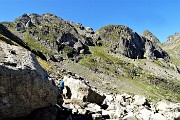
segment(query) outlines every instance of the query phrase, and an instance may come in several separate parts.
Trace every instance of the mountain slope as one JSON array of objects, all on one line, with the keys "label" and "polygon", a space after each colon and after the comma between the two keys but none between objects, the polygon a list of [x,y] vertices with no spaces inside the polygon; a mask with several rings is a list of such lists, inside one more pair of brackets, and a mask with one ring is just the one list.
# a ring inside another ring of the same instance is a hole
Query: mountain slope
[{"label": "mountain slope", "polygon": [[[150,40],[139,35],[128,27],[120,25],[109,25],[101,28],[95,32],[90,27],[85,27],[80,24],[76,24],[72,22],[66,21],[54,15],[50,14],[36,15],[38,14],[24,14],[13,22],[4,22],[2,23],[8,31],[18,37],[25,45],[29,47],[31,51],[39,51],[37,55],[47,61],[39,60],[43,68],[48,71],[49,75],[56,79],[60,76],[67,74],[76,74],[86,79],[93,85],[99,89],[111,93],[122,93],[141,94],[146,96],[153,101],[155,100],[164,99],[177,102],[180,101],[180,84],[179,86],[180,75],[177,67],[175,63],[168,61],[172,61],[171,57],[158,45]],[[10,38],[13,42],[18,43],[14,38]],[[2,34],[5,29],[0,29]],[[50,65],[51,69],[47,66]],[[1,34],[7,37],[7,35]]]},{"label": "mountain slope", "polygon": [[162,48],[167,51],[168,55],[169,54],[171,58],[170,62],[174,63],[175,65],[175,67],[177,70],[178,71],[180,67],[180,61],[179,63],[180,56],[179,52],[180,54],[180,33],[175,33],[175,34],[168,37],[167,42],[166,42],[162,44]]}]

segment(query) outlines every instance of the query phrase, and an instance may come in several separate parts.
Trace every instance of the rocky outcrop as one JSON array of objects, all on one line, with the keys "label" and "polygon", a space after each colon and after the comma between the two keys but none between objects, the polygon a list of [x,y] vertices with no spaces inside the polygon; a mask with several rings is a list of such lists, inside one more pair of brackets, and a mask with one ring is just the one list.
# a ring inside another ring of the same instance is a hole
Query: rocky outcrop
[{"label": "rocky outcrop", "polygon": [[99,93],[94,89],[91,88],[85,81],[77,79],[75,79],[71,77],[70,78],[66,76],[65,76],[63,80],[65,84],[66,89],[67,93],[66,91],[67,96],[71,99],[79,100],[85,102],[90,102],[98,104],[102,104],[102,103],[105,98],[105,96],[100,94],[101,93]]},{"label": "rocky outcrop", "polygon": [[31,48],[27,45],[29,44],[27,44],[21,39],[9,31],[4,25],[0,24],[0,34],[1,34],[8,38],[9,39],[0,38],[2,40],[9,44],[13,44],[13,42],[11,41],[13,41],[23,47],[27,49],[27,50],[31,50],[30,51],[44,60],[47,60],[46,56],[41,52],[37,50],[33,49],[35,48]]},{"label": "rocky outcrop", "polygon": [[152,43],[152,37],[148,37],[152,35],[149,35],[145,36],[145,38],[138,35],[138,34],[128,27],[120,25],[110,25],[103,27],[98,30],[97,33],[104,42],[104,46],[108,46],[112,52],[116,54],[120,54],[133,59],[139,59],[148,58],[152,59],[157,58],[162,58],[168,61],[169,57],[167,53],[160,48],[154,41]]},{"label": "rocky outcrop", "polygon": [[180,33],[176,33],[173,35],[169,36],[167,41],[165,42],[168,43],[173,43],[177,44],[180,40]]},{"label": "rocky outcrop", "polygon": [[[56,53],[60,53],[65,52],[63,53],[68,54],[66,51],[67,46],[71,48],[72,49],[71,56],[75,56],[77,54],[81,53],[85,54],[90,52],[89,51],[88,46],[93,45],[93,40],[92,38],[94,33],[93,29],[88,27],[83,29],[78,28],[80,26],[68,21],[66,21],[52,14],[49,13],[40,15],[36,14],[24,14],[18,18],[12,23],[15,24],[15,27],[11,27],[11,29],[14,29],[18,32],[13,32],[22,39],[26,39],[26,35],[30,36],[33,41],[32,42],[36,41],[36,42],[49,49],[50,49]],[[82,43],[83,46],[76,49],[77,44],[80,44],[78,43]],[[42,53],[45,54],[50,54],[48,53]],[[88,36],[85,35],[87,34]],[[51,56],[46,56],[49,57]]]},{"label": "rocky outcrop", "polygon": [[124,55],[124,56],[135,59],[138,58],[143,58],[143,56],[144,50],[142,46],[143,46],[145,42],[143,38],[142,40],[141,38],[137,33],[133,32],[133,30],[125,26],[119,25],[110,25],[103,27],[98,30],[97,34],[99,35],[101,39],[105,41],[110,48],[111,50],[111,52]]},{"label": "rocky outcrop", "polygon": [[8,30],[7,29],[4,25],[0,24],[0,34],[1,34],[13,41],[25,48],[29,50],[30,50],[29,46],[20,39],[20,38],[13,34]]},{"label": "rocky outcrop", "polygon": [[38,63],[36,59],[35,55],[21,47],[9,45],[1,42],[0,47],[0,100],[0,118],[12,118],[26,115],[30,113],[34,110],[38,108],[56,104],[57,102],[57,89],[56,87],[52,85],[51,81],[49,81],[47,73],[44,71]]},{"label": "rocky outcrop", "polygon": [[143,37],[149,40],[153,43],[157,44],[161,42],[159,40],[154,34],[153,35],[150,31],[147,30],[143,31],[142,36]]},{"label": "rocky outcrop", "polygon": [[146,39],[145,46],[145,50],[144,57],[148,59],[150,59],[163,58],[165,61],[169,61],[170,58],[168,54],[163,50],[162,49],[161,47],[156,44],[158,43],[154,43]]}]

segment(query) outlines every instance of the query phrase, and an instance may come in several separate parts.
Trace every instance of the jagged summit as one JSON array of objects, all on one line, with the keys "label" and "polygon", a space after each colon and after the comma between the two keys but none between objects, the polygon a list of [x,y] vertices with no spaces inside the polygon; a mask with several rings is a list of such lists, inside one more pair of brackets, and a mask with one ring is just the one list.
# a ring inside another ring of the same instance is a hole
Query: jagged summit
[{"label": "jagged summit", "polygon": [[31,14],[25,14],[27,13],[24,14],[21,16],[17,18],[16,18],[14,22],[18,23],[19,22],[23,22],[21,23],[27,24],[28,22],[28,21],[35,25],[39,25],[44,23],[53,24],[57,24],[63,21],[65,21],[61,18],[60,18],[53,14],[49,13],[43,14],[41,15],[33,13]]},{"label": "jagged summit", "polygon": [[157,45],[153,44],[159,41],[151,32],[147,31],[144,32],[142,37],[135,32],[127,26],[119,25],[109,25],[101,28],[95,33],[92,28],[82,26],[82,24],[76,24],[72,22],[66,21],[52,14],[48,13],[40,15],[36,14],[24,14],[13,22],[15,30],[23,33],[19,37],[29,42],[29,37],[38,43],[42,45],[51,50],[51,52],[47,52],[47,49],[43,52],[47,58],[52,56],[52,52],[57,53],[64,50],[68,47],[68,51],[66,50],[68,56],[73,57],[80,53],[89,53],[89,46],[97,45],[99,39],[105,40],[109,47],[112,52],[123,55],[127,57],[135,59],[137,58],[139,59],[148,58],[152,59],[157,58],[163,58],[163,59],[167,58],[167,54]]},{"label": "jagged summit", "polygon": [[180,41],[180,33],[176,33],[168,37],[166,44],[167,43],[176,43]]},{"label": "jagged summit", "polygon": [[[98,30],[97,33],[100,37],[107,45],[113,53],[121,54],[127,57],[135,59],[139,59],[148,58],[152,59],[157,58],[162,58],[167,60],[167,62],[169,58],[167,53],[160,48],[156,43],[155,45],[153,41],[152,43],[152,39],[150,41],[149,37],[151,38],[152,38],[152,34],[149,33],[151,32],[148,32],[149,38],[146,34],[147,38],[145,38],[139,35],[131,29],[129,27],[121,25],[109,25],[104,27],[103,27]],[[157,38],[156,42],[158,40]]]},{"label": "jagged summit", "polygon": [[133,30],[126,26],[120,25],[107,25],[109,26],[102,27],[98,32],[99,36],[103,39],[101,40],[105,40],[109,46],[112,52],[121,54],[134,59],[139,58],[143,58],[143,52],[144,54],[143,45],[145,42],[137,33],[133,32]]},{"label": "jagged summit", "polygon": [[[67,21],[60,18],[55,15],[49,13],[40,15],[36,14],[24,14],[16,19],[14,22],[10,23],[2,23],[8,28],[16,30],[11,32],[13,32],[27,44],[31,47],[37,50],[42,52],[47,59],[51,59],[56,61],[54,55],[59,56],[59,54],[65,54],[69,57],[73,57],[80,53],[89,53],[88,46],[90,46],[94,45],[93,41],[94,33],[93,29],[82,26],[82,24],[76,24],[72,22]],[[59,59],[59,57],[56,58]]]},{"label": "jagged summit", "polygon": [[147,30],[146,30],[142,32],[142,37],[143,37],[153,42],[154,43],[160,43],[159,39],[153,34],[149,31]]}]

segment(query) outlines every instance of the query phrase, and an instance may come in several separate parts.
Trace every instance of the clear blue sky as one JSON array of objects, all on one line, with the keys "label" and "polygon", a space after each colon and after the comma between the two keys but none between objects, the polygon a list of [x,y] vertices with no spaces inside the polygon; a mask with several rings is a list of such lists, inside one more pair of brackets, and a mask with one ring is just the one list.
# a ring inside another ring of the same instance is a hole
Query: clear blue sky
[{"label": "clear blue sky", "polygon": [[143,30],[147,29],[157,36],[161,42],[165,42],[168,36],[176,32],[180,32],[180,0],[0,0],[0,22],[5,21],[12,21],[16,18],[24,13],[29,13],[27,14],[34,13],[40,14],[47,13],[52,13],[64,19],[77,23],[81,23],[85,26],[91,27],[95,30],[99,29],[99,28],[109,24],[114,24],[125,25],[131,28],[138,33],[141,34]]}]

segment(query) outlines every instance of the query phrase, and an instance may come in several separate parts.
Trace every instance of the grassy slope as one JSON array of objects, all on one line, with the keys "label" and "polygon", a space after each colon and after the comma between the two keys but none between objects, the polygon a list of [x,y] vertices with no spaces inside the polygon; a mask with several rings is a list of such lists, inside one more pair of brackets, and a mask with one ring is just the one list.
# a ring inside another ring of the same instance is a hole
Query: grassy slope
[{"label": "grassy slope", "polygon": [[169,54],[171,59],[170,62],[174,63],[175,65],[180,66],[180,60],[179,62],[180,56],[180,42],[176,43],[170,43],[162,44],[161,47],[165,50],[166,50],[168,54]]},{"label": "grassy slope", "polygon": [[[90,82],[99,88],[97,89],[101,88],[105,90],[109,90],[113,92],[123,92],[135,94],[141,94],[147,97],[153,101],[155,101],[161,99],[165,99],[175,101],[180,101],[180,95],[176,93],[175,93],[168,89],[164,89],[161,85],[156,85],[149,82],[147,80],[159,77],[150,73],[145,69],[145,70],[136,66],[133,62],[128,62],[127,57],[126,59],[118,57],[108,54],[107,50],[105,48],[101,47],[90,47],[91,54],[85,56],[81,56],[85,58],[81,60],[79,65],[76,63],[71,62],[67,63],[70,68],[71,65],[71,69],[74,69],[74,73],[75,72],[83,76],[84,76],[90,80],[93,80]],[[157,62],[157,66],[162,64],[161,62]],[[140,59],[139,62],[143,62]]]},{"label": "grassy slope", "polygon": [[45,54],[51,55],[54,53],[52,51],[48,49],[44,46],[31,38],[31,37],[28,36],[23,39],[23,40],[29,47],[34,49],[35,50],[41,51]]}]

